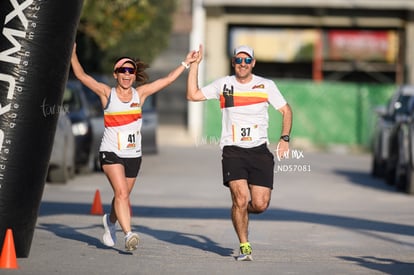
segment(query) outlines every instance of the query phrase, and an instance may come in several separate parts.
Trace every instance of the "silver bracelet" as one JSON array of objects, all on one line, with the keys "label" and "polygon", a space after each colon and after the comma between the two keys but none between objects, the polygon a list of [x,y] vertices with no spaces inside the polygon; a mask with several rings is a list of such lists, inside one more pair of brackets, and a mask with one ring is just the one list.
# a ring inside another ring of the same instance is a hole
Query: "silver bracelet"
[{"label": "silver bracelet", "polygon": [[183,60],[181,63],[181,65],[182,65],[187,69],[191,68],[190,67],[190,64],[186,64]]}]

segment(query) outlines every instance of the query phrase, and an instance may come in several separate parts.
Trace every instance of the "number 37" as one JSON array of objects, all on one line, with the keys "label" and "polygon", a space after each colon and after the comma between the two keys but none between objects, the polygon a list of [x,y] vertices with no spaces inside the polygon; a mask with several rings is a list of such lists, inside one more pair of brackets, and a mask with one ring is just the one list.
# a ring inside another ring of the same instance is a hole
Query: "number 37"
[{"label": "number 37", "polygon": [[240,128],[241,132],[241,136],[245,137],[246,136],[250,136],[250,127],[246,127],[248,128]]}]

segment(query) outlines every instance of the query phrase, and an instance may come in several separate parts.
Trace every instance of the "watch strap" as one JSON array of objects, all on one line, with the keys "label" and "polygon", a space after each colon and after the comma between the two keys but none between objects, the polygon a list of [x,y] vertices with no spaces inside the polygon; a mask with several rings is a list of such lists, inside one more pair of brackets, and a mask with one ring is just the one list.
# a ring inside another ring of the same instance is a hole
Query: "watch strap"
[{"label": "watch strap", "polygon": [[290,136],[288,135],[283,135],[279,138],[287,142],[291,141],[290,140]]}]

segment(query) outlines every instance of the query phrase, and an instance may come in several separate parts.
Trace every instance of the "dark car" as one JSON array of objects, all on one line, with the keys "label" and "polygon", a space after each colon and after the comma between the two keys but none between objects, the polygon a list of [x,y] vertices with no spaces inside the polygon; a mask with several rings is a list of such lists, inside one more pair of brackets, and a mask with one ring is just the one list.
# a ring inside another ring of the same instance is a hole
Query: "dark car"
[{"label": "dark car", "polygon": [[[412,96],[409,101],[407,106],[408,110],[408,115],[403,115],[399,117],[398,125],[392,133],[390,140],[390,165],[393,169],[394,175],[390,175],[389,182],[395,184],[397,188],[404,191],[409,194],[414,194],[414,96]],[[413,85],[412,89],[414,89]]]},{"label": "dark car", "polygon": [[390,119],[392,119],[392,123],[389,130],[388,144],[386,145],[387,153],[387,157],[385,161],[385,179],[388,184],[392,185],[394,184],[399,185],[401,180],[405,177],[405,166],[408,161],[407,158],[406,146],[407,138],[407,131],[405,130],[408,117],[412,111],[410,105],[410,103],[414,97],[414,86],[404,85],[399,88],[393,97],[394,101],[393,106],[393,111],[390,115]]},{"label": "dark car", "polygon": [[[396,127],[396,123],[400,118],[402,114],[407,113],[407,107],[409,98],[414,94],[414,91],[408,86],[400,86],[392,96],[385,107],[381,107],[376,109],[378,117],[377,119],[373,136],[372,159],[372,167],[371,172],[374,177],[382,177],[388,175],[389,178],[393,172],[393,167],[389,163],[390,146],[390,136],[392,132],[395,133],[395,129],[398,129],[398,124]],[[387,165],[389,170],[387,172]]]},{"label": "dark car", "polygon": [[143,111],[143,120],[141,132],[142,134],[142,146],[143,154],[155,154],[158,152],[157,141],[157,135],[156,137],[158,122],[158,116],[156,108],[156,95],[154,94],[146,99],[144,103],[142,113]]},{"label": "dark car", "polygon": [[[407,139],[405,143],[403,144],[407,145],[407,149],[403,148],[404,151],[405,149],[408,155],[407,160],[407,162],[405,168],[405,175],[404,180],[401,185],[400,187],[407,193],[411,195],[414,195],[414,112],[412,112],[407,122],[405,130]],[[414,107],[414,105],[412,109],[413,111]]]},{"label": "dark car", "polygon": [[90,110],[89,104],[86,98],[81,85],[79,81],[68,80],[64,94],[63,103],[64,109],[68,112],[68,116],[72,123],[72,131],[75,138],[75,162],[76,172],[81,173],[90,172],[94,166],[94,161],[92,153],[92,149],[93,135]]}]

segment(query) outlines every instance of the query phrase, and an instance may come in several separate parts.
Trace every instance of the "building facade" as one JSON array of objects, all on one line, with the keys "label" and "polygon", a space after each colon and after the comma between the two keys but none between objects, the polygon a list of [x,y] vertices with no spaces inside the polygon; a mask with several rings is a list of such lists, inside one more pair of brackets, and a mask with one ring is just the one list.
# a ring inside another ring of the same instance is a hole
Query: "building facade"
[{"label": "building facade", "polygon": [[[250,44],[255,50],[259,65],[256,69],[269,76],[288,78],[306,78],[339,80],[406,83],[414,83],[414,58],[413,54],[414,40],[414,1],[410,0],[299,0],[295,1],[283,0],[241,0],[237,1],[227,0],[193,0],[193,15],[198,14],[193,24],[193,39],[203,40],[206,51],[206,63],[205,80],[212,79],[230,72],[229,61],[232,47],[241,43]],[[197,24],[197,19],[204,22]],[[193,41],[194,45],[199,42]]]}]

